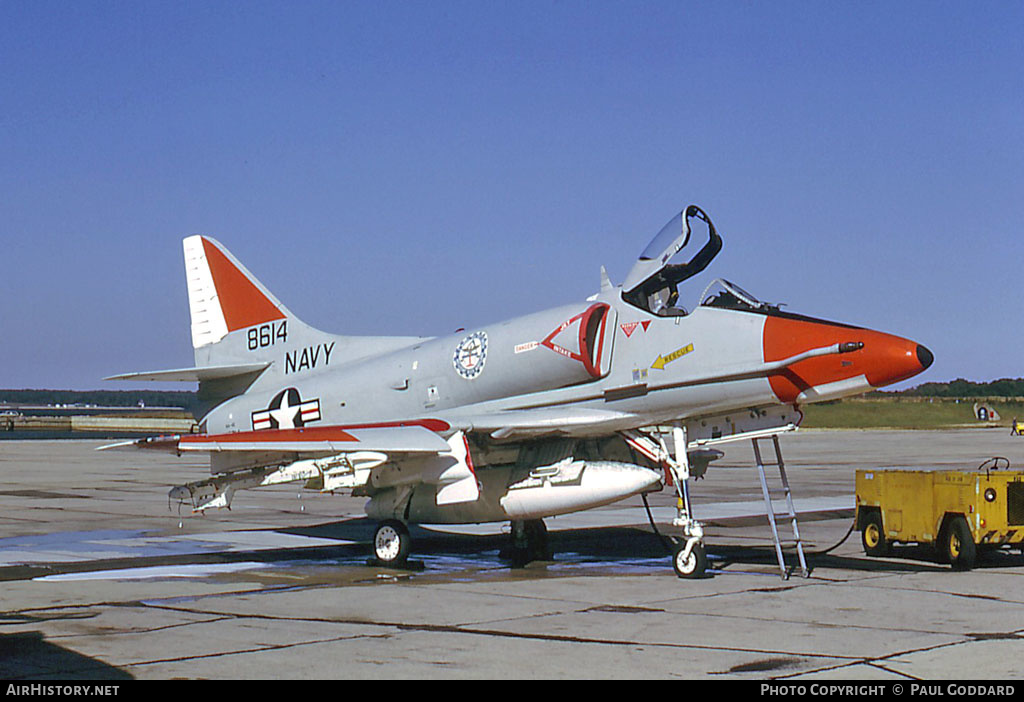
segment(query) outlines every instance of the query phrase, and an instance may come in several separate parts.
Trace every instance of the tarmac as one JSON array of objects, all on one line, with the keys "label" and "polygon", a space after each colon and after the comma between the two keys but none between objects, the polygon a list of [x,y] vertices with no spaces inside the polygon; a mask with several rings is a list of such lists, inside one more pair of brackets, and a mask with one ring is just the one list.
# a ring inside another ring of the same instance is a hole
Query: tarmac
[{"label": "tarmac", "polygon": [[[948,431],[801,431],[780,437],[811,573],[803,578],[791,548],[786,555],[791,577],[780,577],[749,442],[719,446],[726,454],[691,488],[696,516],[706,523],[711,573],[702,580],[678,580],[638,497],[597,510],[547,520],[555,559],[512,568],[497,555],[508,538],[506,525],[414,529],[413,556],[422,567],[397,571],[367,565],[373,524],[362,515],[364,499],[301,491],[297,486],[276,486],[237,493],[233,507],[194,518],[167,501],[170,487],[205,477],[208,468],[193,460],[146,452],[96,452],[97,441],[0,441],[0,680],[251,679],[772,679],[809,684],[815,680],[1018,680],[1024,677],[1024,559],[1017,550],[992,553],[969,572],[953,572],[923,546],[901,547],[889,558],[867,558],[852,527],[855,468],[973,468],[992,455],[1007,456],[1015,469],[1024,464],[1024,440],[998,428]],[[658,529],[671,535],[674,495],[668,489],[649,498]]]}]

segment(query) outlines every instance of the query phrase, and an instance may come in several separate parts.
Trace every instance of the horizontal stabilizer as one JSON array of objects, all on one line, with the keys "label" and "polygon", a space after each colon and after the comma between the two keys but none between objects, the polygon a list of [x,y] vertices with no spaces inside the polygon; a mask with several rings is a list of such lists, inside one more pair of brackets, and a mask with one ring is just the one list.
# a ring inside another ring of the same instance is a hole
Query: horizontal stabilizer
[{"label": "horizontal stabilizer", "polygon": [[192,382],[213,380],[229,378],[261,372],[271,364],[267,362],[244,364],[220,365],[175,369],[137,372],[115,375],[103,379],[105,380],[160,381],[177,382]]},{"label": "horizontal stabilizer", "polygon": [[182,435],[166,435],[160,436],[149,437],[133,440],[129,440],[121,441],[97,447],[97,450],[140,449],[144,449],[165,451],[174,453],[178,451],[178,444]]}]

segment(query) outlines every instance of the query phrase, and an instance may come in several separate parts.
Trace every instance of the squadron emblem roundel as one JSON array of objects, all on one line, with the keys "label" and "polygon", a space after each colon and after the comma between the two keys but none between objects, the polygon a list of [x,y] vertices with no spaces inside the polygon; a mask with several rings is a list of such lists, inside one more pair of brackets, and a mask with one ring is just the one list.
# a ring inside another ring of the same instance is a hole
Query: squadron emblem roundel
[{"label": "squadron emblem roundel", "polygon": [[456,348],[453,359],[454,368],[459,375],[466,379],[473,379],[479,376],[483,369],[487,351],[487,332],[480,331],[472,334],[461,341]]}]

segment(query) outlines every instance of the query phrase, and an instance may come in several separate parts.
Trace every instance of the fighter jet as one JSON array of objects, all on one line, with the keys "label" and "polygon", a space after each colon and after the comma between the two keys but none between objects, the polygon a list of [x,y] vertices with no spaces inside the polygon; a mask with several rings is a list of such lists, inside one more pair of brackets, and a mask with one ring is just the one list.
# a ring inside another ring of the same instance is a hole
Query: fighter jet
[{"label": "fighter jet", "polygon": [[[171,489],[170,496],[196,512],[230,506],[236,490],[297,481],[323,493],[344,490],[367,497],[366,514],[378,522],[372,548],[379,564],[405,563],[413,546],[407,524],[511,523],[514,558],[528,559],[547,552],[545,518],[597,507],[672,484],[679,497],[673,565],[680,577],[700,576],[707,565],[701,524],[693,518],[687,485],[723,453],[709,447],[717,442],[772,435],[798,427],[802,405],[861,393],[915,376],[932,364],[932,353],[914,341],[856,326],[810,318],[762,301],[722,278],[707,286],[692,309],[680,304],[679,286],[705,270],[722,248],[722,240],[705,211],[692,204],[670,219],[644,250],[621,285],[613,285],[602,268],[600,290],[587,300],[437,338],[330,335],[302,322],[215,239],[195,234],[183,240],[195,365],[189,368],[111,376],[132,381],[198,381],[203,411],[194,433],[126,442],[136,447],[209,455],[213,477]],[[678,253],[694,251],[687,261],[674,263]]]}]

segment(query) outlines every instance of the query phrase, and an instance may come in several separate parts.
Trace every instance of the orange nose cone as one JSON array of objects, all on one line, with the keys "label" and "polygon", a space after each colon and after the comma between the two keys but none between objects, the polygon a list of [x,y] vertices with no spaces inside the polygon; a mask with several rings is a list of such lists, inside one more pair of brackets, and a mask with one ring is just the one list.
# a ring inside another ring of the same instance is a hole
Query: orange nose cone
[{"label": "orange nose cone", "polygon": [[805,399],[816,389],[829,388],[831,397],[859,393],[910,378],[928,368],[934,360],[932,353],[924,346],[904,338],[871,330],[813,320],[771,316],[766,319],[763,338],[765,363],[783,360],[813,349],[852,342],[863,344],[861,348],[850,352],[817,357],[798,362],[769,377],[772,390],[781,401],[789,403],[796,402],[803,392]]}]

